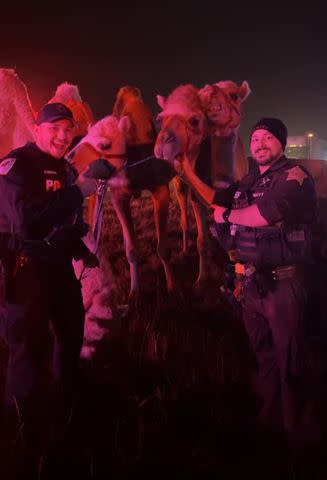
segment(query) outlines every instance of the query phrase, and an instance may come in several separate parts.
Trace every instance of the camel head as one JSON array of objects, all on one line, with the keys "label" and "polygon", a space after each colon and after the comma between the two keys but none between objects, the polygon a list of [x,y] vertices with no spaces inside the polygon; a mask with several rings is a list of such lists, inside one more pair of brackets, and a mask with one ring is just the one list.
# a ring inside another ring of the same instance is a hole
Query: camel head
[{"label": "camel head", "polygon": [[75,136],[84,136],[87,132],[88,126],[95,122],[93,113],[90,107],[86,102],[82,101],[79,90],[78,86],[65,82],[58,86],[54,95],[49,101],[49,103],[58,102],[65,104],[72,112],[77,125],[75,132]]},{"label": "camel head", "polygon": [[157,95],[157,101],[162,110],[156,118],[161,125],[155,146],[155,153],[156,157],[163,158],[170,161],[179,160],[185,155],[191,155],[197,151],[201,142],[206,135],[208,126],[206,118],[197,88],[190,84],[178,86],[167,98]]},{"label": "camel head", "polygon": [[142,101],[142,97],[140,89],[137,87],[127,85],[122,87],[121,87],[117,93],[115,102],[112,113],[119,118],[123,115],[123,113],[127,105],[133,102],[138,101]]},{"label": "camel head", "polygon": [[127,156],[126,139],[130,126],[129,120],[126,116],[119,120],[113,116],[107,116],[89,127],[87,135],[80,141],[68,155],[68,160],[72,163],[79,173],[86,169],[89,164],[94,160],[98,158],[102,158],[106,160],[117,170],[117,174],[108,181],[111,186],[127,186],[128,183],[125,172],[125,167]]},{"label": "camel head", "polygon": [[1,81],[6,78],[14,77],[18,78],[18,76],[14,69],[6,68],[0,68],[0,77]]},{"label": "camel head", "polygon": [[76,85],[71,84],[67,82],[63,82],[65,83],[62,83],[58,86],[54,95],[49,101],[49,103],[59,102],[62,103],[66,104],[67,102],[71,102],[73,101],[78,102],[82,102],[81,96],[80,95],[78,86]]},{"label": "camel head", "polygon": [[141,100],[142,100],[141,90],[137,87],[128,85],[124,85],[126,86],[121,87],[118,92],[117,95],[117,100],[124,100],[125,102],[132,98],[137,98]]},{"label": "camel head", "polygon": [[199,91],[202,102],[213,132],[219,135],[226,136],[237,130],[243,117],[243,102],[251,92],[248,84],[245,80],[240,87],[235,82],[227,80],[229,81],[221,81],[212,85],[207,85]]},{"label": "camel head", "polygon": [[19,77],[14,69],[4,68],[0,68],[0,158],[13,149],[23,146],[28,141],[34,141],[34,134],[35,114],[26,86]]},{"label": "camel head", "polygon": [[130,118],[131,126],[129,136],[127,140],[129,145],[134,146],[140,144],[153,143],[156,137],[156,133],[151,110],[143,101],[141,92],[138,87],[126,85],[120,88],[117,94],[112,114],[119,118],[123,117],[125,114]]}]

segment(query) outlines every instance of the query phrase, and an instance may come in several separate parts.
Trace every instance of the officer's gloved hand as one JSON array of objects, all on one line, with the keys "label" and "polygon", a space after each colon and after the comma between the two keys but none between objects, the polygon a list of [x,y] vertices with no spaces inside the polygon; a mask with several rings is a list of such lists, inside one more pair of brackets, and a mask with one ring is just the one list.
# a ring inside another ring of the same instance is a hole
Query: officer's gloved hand
[{"label": "officer's gloved hand", "polygon": [[89,178],[85,175],[86,169],[80,174],[79,175],[75,181],[75,186],[76,184],[79,188],[84,198],[88,198],[89,197],[95,192],[97,184],[97,181],[93,178]]}]

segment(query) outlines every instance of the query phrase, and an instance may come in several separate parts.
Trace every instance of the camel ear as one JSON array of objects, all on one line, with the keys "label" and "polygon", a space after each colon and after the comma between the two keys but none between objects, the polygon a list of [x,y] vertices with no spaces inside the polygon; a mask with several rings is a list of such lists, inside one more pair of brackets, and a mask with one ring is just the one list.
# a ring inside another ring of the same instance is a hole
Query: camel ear
[{"label": "camel ear", "polygon": [[166,100],[163,96],[159,95],[156,96],[158,105],[163,109],[161,110],[163,110],[165,106]]},{"label": "camel ear", "polygon": [[240,88],[239,93],[242,100],[243,101],[250,95],[251,91],[251,90],[247,81],[243,81],[243,82]]},{"label": "camel ear", "polygon": [[129,117],[125,115],[119,120],[118,125],[121,131],[125,134],[127,134],[129,131],[131,127],[131,122]]},{"label": "camel ear", "polygon": [[198,90],[199,95],[201,99],[208,93],[211,93],[212,89],[212,85],[208,84],[205,85],[205,86]]}]

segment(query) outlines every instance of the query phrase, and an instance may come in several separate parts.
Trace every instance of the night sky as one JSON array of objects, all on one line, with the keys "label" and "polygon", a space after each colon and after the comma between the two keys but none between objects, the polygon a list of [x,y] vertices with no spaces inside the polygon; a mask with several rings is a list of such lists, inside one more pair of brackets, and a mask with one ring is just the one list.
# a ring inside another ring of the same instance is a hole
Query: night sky
[{"label": "night sky", "polygon": [[65,7],[50,1],[45,8],[27,7],[8,8],[1,15],[1,36],[0,67],[14,68],[28,88],[34,108],[37,109],[50,98],[59,82],[67,81],[78,85],[83,99],[89,102],[98,119],[107,114],[111,113],[116,93],[120,86],[128,84],[138,86],[142,91],[144,100],[152,107],[153,113],[157,113],[156,93],[166,95],[179,84],[192,83],[198,87],[221,80],[248,81],[253,92],[245,103],[245,117],[240,131],[246,143],[250,127],[262,116],[278,116],[286,123],[291,135],[313,131],[319,136],[327,140],[327,59],[326,8],[318,10],[308,5],[292,9],[275,4],[268,7],[237,7],[216,5],[203,1],[190,2],[184,9],[176,2],[140,2],[130,6],[125,2],[116,2],[117,6],[95,7],[92,13],[92,2],[88,2],[88,8],[66,3]]}]

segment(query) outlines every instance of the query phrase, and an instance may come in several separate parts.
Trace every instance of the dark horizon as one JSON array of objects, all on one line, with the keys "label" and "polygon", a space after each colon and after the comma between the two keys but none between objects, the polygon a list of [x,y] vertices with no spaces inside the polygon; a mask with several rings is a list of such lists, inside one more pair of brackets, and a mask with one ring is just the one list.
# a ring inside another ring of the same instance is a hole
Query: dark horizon
[{"label": "dark horizon", "polygon": [[180,7],[137,6],[129,7],[118,6],[95,12],[83,7],[65,6],[64,12],[48,12],[49,7],[24,6],[15,12],[9,6],[2,14],[2,43],[0,67],[14,68],[28,89],[34,108],[39,109],[53,94],[58,84],[66,81],[78,85],[83,99],[89,103],[98,119],[111,112],[118,89],[127,84],[138,86],[154,114],[159,112],[156,102],[156,94],[166,95],[179,84],[191,83],[198,87],[222,80],[232,80],[238,83],[247,80],[252,91],[244,105],[245,115],[240,132],[245,143],[252,125],[262,116],[280,117],[288,127],[289,135],[301,135],[311,131],[327,141],[327,125],[325,119],[327,108],[327,80],[324,18],[306,7],[297,7],[294,11],[288,7],[214,7],[208,2],[202,2],[200,7],[191,4],[184,10]]}]

